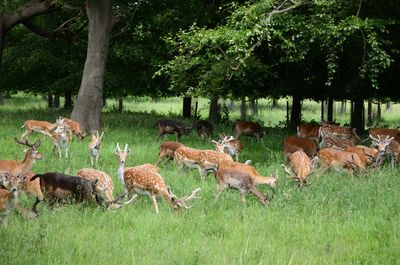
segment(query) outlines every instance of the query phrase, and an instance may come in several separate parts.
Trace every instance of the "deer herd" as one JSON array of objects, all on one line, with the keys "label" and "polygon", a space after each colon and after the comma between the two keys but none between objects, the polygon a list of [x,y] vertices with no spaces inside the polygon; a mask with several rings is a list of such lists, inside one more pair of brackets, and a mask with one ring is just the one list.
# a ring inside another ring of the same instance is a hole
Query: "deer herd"
[{"label": "deer herd", "polygon": [[[126,159],[132,153],[127,143],[122,150],[117,142],[114,153],[119,163],[117,174],[119,183],[123,189],[123,193],[114,197],[114,189],[113,178],[105,172],[95,169],[98,164],[104,133],[94,132],[88,146],[91,168],[80,168],[74,176],[56,172],[48,172],[36,175],[32,170],[34,163],[45,156],[37,150],[41,145],[41,140],[30,143],[27,137],[33,132],[39,132],[50,138],[53,144],[53,154],[57,149],[59,158],[69,156],[69,146],[75,135],[80,142],[86,136],[78,122],[60,116],[54,124],[45,121],[27,120],[22,127],[25,131],[20,139],[14,138],[15,142],[26,147],[24,161],[8,160],[0,160],[0,217],[3,223],[7,222],[8,213],[15,208],[22,212],[27,211],[18,204],[19,193],[25,193],[36,198],[29,213],[34,218],[37,214],[37,205],[42,201],[51,206],[70,200],[75,202],[92,201],[109,209],[118,209],[135,201],[142,195],[147,195],[153,204],[155,211],[159,212],[157,198],[163,198],[172,209],[190,208],[187,203],[191,200],[199,198],[200,188],[195,188],[190,195],[179,198],[174,194],[160,173],[158,166],[165,160],[174,160],[179,170],[194,168],[198,170],[201,182],[205,182],[208,174],[214,174],[217,184],[216,199],[227,188],[238,189],[242,201],[245,202],[245,194],[250,193],[257,197],[261,204],[267,205],[271,199],[257,188],[261,184],[276,188],[278,183],[278,172],[272,172],[270,176],[262,176],[251,164],[251,160],[241,163],[239,159],[244,147],[239,138],[243,135],[252,136],[260,141],[264,133],[261,124],[248,121],[237,121],[233,126],[235,137],[222,133],[219,140],[210,140],[216,149],[202,149],[186,146],[179,142],[182,135],[190,135],[192,128],[195,127],[200,138],[214,138],[214,130],[212,124],[207,121],[199,121],[193,127],[176,120],[161,119],[154,125],[158,130],[157,140],[163,138],[165,134],[174,134],[177,142],[169,141],[160,144],[157,162],[133,166],[125,166]],[[394,129],[376,128],[370,129],[369,135],[373,148],[361,144],[368,140],[361,141],[355,130],[324,122],[318,125],[302,123],[297,127],[297,136],[285,136],[283,149],[287,164],[281,164],[285,173],[301,185],[307,184],[311,174],[331,169],[352,173],[363,173],[370,167],[379,169],[386,156],[390,158],[390,164],[393,168],[397,164],[400,150],[400,130]]]}]

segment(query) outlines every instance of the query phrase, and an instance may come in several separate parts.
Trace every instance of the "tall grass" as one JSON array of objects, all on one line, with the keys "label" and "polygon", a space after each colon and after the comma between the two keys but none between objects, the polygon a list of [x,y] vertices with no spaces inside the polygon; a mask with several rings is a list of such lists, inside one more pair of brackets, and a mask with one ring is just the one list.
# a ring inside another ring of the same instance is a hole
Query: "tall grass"
[{"label": "tall grass", "polygon": [[[384,169],[380,172],[371,171],[360,176],[334,172],[313,176],[309,187],[299,188],[285,177],[279,165],[283,162],[282,143],[286,131],[269,129],[265,138],[260,143],[250,138],[242,138],[245,148],[240,160],[252,159],[259,173],[267,175],[276,170],[280,176],[278,188],[275,193],[269,188],[261,187],[262,191],[273,197],[269,206],[264,208],[253,196],[247,196],[247,205],[241,204],[238,191],[226,190],[219,200],[214,199],[216,184],[213,176],[209,174],[205,183],[201,183],[197,171],[179,172],[173,163],[161,165],[160,170],[166,181],[178,196],[188,195],[195,187],[201,187],[201,199],[193,202],[191,209],[173,212],[164,201],[159,202],[160,214],[156,214],[149,199],[145,196],[138,202],[116,211],[109,211],[90,205],[70,205],[50,210],[44,204],[39,205],[39,217],[33,220],[27,220],[15,212],[11,213],[8,226],[0,228],[1,264],[132,264],[136,263],[153,264],[399,264],[400,260],[400,185],[399,170]],[[181,105],[178,98],[152,103],[145,99],[138,100],[128,99],[125,106],[133,112],[119,114],[110,112],[104,113],[103,120],[105,135],[98,168],[112,175],[116,188],[115,195],[123,191],[116,177],[118,161],[112,153],[116,143],[128,143],[132,151],[126,162],[127,166],[156,161],[160,142],[155,141],[156,132],[152,126],[158,118],[154,110],[165,114],[179,112]],[[26,119],[54,120],[59,115],[69,115],[62,110],[48,111],[40,99],[19,95],[0,107],[0,159],[23,159],[23,147],[15,144],[11,138],[21,135],[23,131],[20,127]],[[70,159],[60,159],[51,154],[52,144],[49,139],[43,140],[43,135],[32,135],[30,139],[42,138],[42,146],[38,149],[45,154],[45,158],[34,165],[34,172],[57,171],[74,175],[78,169],[90,166],[90,158],[87,150],[88,138],[82,142],[72,141]],[[198,148],[213,148],[211,142],[198,139],[193,135],[189,137],[182,136],[183,144]],[[285,111],[281,109],[271,112],[262,109],[260,119],[268,125],[267,115],[274,115],[274,121],[284,120]],[[314,108],[317,113],[318,105],[310,103],[303,115],[312,118]],[[32,205],[34,198],[22,196],[21,204],[27,207]],[[217,132],[232,132],[229,125],[217,124]],[[391,125],[399,125],[399,119],[393,116]],[[175,140],[170,134],[166,139]],[[233,119],[237,112],[231,113]]]}]

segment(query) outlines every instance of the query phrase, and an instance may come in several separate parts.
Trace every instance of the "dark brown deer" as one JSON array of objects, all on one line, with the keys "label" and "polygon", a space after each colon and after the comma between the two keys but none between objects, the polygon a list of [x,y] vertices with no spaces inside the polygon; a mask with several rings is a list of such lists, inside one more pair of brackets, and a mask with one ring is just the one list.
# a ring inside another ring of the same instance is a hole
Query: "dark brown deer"
[{"label": "dark brown deer", "polygon": [[292,154],[297,151],[302,151],[305,153],[311,158],[315,157],[317,154],[317,147],[314,141],[309,139],[302,138],[294,136],[286,136],[284,140],[284,153],[287,158]]},{"label": "dark brown deer", "polygon": [[214,130],[213,126],[209,121],[203,120],[199,120],[196,124],[195,126],[199,137],[201,138],[212,137],[214,136]]},{"label": "dark brown deer", "polygon": [[192,126],[185,126],[182,122],[174,120],[163,119],[159,119],[155,125],[158,129],[158,135],[156,139],[164,138],[165,134],[174,134],[176,137],[176,141],[179,142],[180,140],[181,135],[190,135],[192,130]]},{"label": "dark brown deer", "polygon": [[249,136],[253,136],[257,138],[257,140],[260,140],[263,136],[263,130],[260,124],[253,122],[241,120],[234,122],[233,129],[236,134],[236,137],[234,138],[238,139],[241,135]]}]

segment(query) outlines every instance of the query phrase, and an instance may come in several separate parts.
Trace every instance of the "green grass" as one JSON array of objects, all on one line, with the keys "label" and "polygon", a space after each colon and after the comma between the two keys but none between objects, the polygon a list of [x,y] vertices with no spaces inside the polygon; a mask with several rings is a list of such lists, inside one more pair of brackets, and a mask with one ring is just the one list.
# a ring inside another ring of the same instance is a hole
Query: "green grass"
[{"label": "green grass", "polygon": [[[0,227],[1,264],[132,264],[136,263],[153,264],[400,264],[400,185],[399,170],[384,169],[379,173],[371,171],[362,176],[351,176],[336,172],[329,172],[321,176],[313,176],[309,187],[299,188],[285,177],[279,165],[283,163],[282,142],[286,132],[274,129],[268,129],[267,135],[260,144],[251,138],[243,138],[245,149],[240,160],[252,159],[259,173],[268,174],[278,169],[280,179],[279,186],[269,206],[264,208],[251,194],[247,198],[247,205],[241,204],[238,191],[226,190],[219,200],[215,200],[216,183],[213,176],[209,175],[205,183],[201,183],[197,171],[178,172],[174,164],[161,166],[161,173],[177,196],[188,195],[195,187],[201,187],[201,199],[193,202],[191,209],[173,212],[164,201],[159,202],[160,214],[156,214],[149,199],[144,196],[140,201],[117,211],[108,211],[88,205],[71,205],[50,210],[43,204],[39,205],[40,216],[34,220],[27,220],[16,213],[12,213],[7,227]],[[181,102],[177,99],[161,100],[157,103],[151,103],[147,98],[137,99],[129,98],[125,106],[132,112],[121,114],[109,112],[103,114],[105,135],[98,168],[112,175],[117,195],[122,191],[116,176],[118,161],[112,153],[117,141],[121,145],[128,143],[132,151],[126,162],[127,166],[156,161],[160,142],[154,141],[156,133],[152,127],[158,117],[149,113],[155,110],[161,113],[179,113]],[[47,111],[41,99],[18,95],[0,107],[0,159],[15,159],[22,160],[24,147],[14,144],[12,137],[21,135],[23,131],[20,127],[25,119],[37,119],[53,121],[59,115],[69,115],[63,111]],[[51,154],[52,142],[47,138],[39,149],[45,154],[45,158],[34,165],[34,172],[56,171],[73,174],[80,168],[91,166],[87,150],[88,138],[81,143],[74,140],[71,146],[71,159],[61,160]],[[285,119],[285,112],[281,109],[270,113],[265,105],[258,118],[266,124],[272,124]],[[214,148],[210,142],[196,139],[194,135],[182,138],[182,142],[186,145],[198,148]],[[304,114],[309,119],[318,119],[320,105],[307,102]],[[390,113],[384,113],[384,118],[392,126],[399,126],[399,117],[395,116],[396,105]],[[230,132],[230,125],[219,124],[216,132]],[[21,204],[29,207],[35,199],[23,196]],[[263,192],[273,196],[273,190],[262,186]],[[231,113],[232,120],[239,115],[236,111]],[[43,140],[43,135],[35,135],[32,140],[37,137]],[[168,135],[167,140],[173,140],[174,136]]]}]

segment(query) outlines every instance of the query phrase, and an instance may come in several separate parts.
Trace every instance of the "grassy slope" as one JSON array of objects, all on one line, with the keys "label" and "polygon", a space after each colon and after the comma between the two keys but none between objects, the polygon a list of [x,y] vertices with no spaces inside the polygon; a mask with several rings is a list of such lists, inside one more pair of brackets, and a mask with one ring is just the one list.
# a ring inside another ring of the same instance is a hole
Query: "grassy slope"
[{"label": "grassy slope", "polygon": [[[216,186],[212,175],[208,176],[206,183],[200,183],[197,171],[178,172],[173,164],[161,166],[161,173],[178,196],[186,195],[198,186],[202,188],[201,199],[192,203],[194,208],[173,213],[164,202],[160,202],[160,214],[156,215],[148,198],[144,197],[139,203],[130,205],[118,211],[105,211],[96,207],[68,206],[50,211],[43,205],[39,206],[40,216],[35,220],[26,220],[15,213],[11,214],[8,227],[0,227],[0,239],[1,259],[3,264],[128,264],[139,262],[149,264],[363,264],[398,264],[400,259],[399,247],[400,243],[400,182],[397,170],[393,171],[386,169],[380,173],[370,172],[363,176],[348,176],[334,171],[321,176],[313,176],[311,185],[301,189],[285,178],[278,164],[283,163],[282,142],[285,133],[270,129],[261,144],[249,138],[242,139],[245,145],[242,160],[253,159],[255,166],[262,174],[269,174],[277,169],[281,177],[278,189],[269,207],[262,207],[255,198],[249,195],[247,205],[241,205],[238,192],[231,190],[225,192],[217,202],[213,196]],[[111,174],[118,193],[122,190],[116,179],[117,159],[112,153],[116,142],[129,144],[133,154],[127,160],[127,166],[156,161],[160,142],[154,141],[155,130],[152,126],[157,118],[147,114],[120,114],[106,113],[103,117],[105,135],[99,168]],[[36,99],[16,98],[0,109],[0,159],[22,159],[23,148],[12,141],[13,136],[22,134],[20,127],[25,119],[54,120],[57,115],[66,113],[43,110],[43,103]],[[88,138],[82,143],[74,141],[71,147],[71,159],[62,161],[51,155],[52,143],[47,139],[40,148],[47,157],[34,165],[35,172],[58,171],[73,174],[79,169],[90,165],[87,149]],[[182,138],[185,145],[201,148],[212,148],[211,143],[198,140],[194,136]],[[170,101],[151,105],[168,113],[179,109],[180,101]],[[126,105],[133,109],[139,106],[142,111],[151,104],[131,101]],[[24,197],[21,203],[27,206],[33,204],[33,198]],[[284,113],[276,111],[276,121],[284,120]],[[272,195],[272,189],[261,187],[264,192]],[[221,125],[216,131],[231,131]],[[311,111],[305,113],[306,118],[316,114]],[[311,110],[319,107],[310,105]],[[269,121],[260,116],[264,123]],[[393,125],[397,121],[392,117]]]}]

